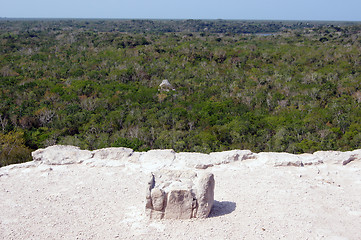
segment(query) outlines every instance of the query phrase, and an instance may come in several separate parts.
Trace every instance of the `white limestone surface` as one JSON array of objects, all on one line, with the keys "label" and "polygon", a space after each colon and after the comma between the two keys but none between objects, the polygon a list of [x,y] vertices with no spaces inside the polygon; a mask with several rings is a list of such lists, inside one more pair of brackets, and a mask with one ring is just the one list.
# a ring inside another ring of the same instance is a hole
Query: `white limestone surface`
[{"label": "white limestone surface", "polygon": [[[297,155],[282,153],[253,153],[247,150],[235,150],[218,153],[205,154],[195,153],[177,153],[172,150],[155,150],[141,153],[125,148],[112,148],[89,151],[70,146],[54,146],[44,149],[39,149],[33,153],[34,161],[0,168],[0,239],[168,239],[337,239],[360,240],[361,212],[361,150],[345,152],[328,151]],[[145,213],[145,187],[150,173],[162,169],[193,171],[200,173],[205,171],[213,173],[215,179],[214,204],[209,217],[205,219],[175,220],[149,220]]]}]

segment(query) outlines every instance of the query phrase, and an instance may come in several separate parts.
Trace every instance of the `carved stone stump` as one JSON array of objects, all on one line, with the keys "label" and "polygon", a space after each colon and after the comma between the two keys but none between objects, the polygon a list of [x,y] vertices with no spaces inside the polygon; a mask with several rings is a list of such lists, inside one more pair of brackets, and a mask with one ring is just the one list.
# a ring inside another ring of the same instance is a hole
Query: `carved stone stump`
[{"label": "carved stone stump", "polygon": [[166,170],[162,170],[151,174],[147,187],[146,200],[146,212],[151,219],[179,219],[202,218],[208,217],[214,202],[214,189],[215,185],[214,176],[212,173],[203,173],[199,174],[189,171]]}]

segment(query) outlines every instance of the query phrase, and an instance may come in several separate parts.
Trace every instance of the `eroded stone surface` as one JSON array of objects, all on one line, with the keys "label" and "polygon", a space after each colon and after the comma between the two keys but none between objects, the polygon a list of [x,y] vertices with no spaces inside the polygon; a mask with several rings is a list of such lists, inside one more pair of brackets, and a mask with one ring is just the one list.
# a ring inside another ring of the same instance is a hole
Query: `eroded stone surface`
[{"label": "eroded stone surface", "polygon": [[194,198],[190,190],[171,190],[168,194],[167,202],[165,210],[165,218],[170,219],[188,219],[192,218],[193,206],[193,202]]},{"label": "eroded stone surface", "polygon": [[213,174],[209,173],[205,173],[198,177],[197,188],[197,202],[198,206],[196,214],[196,218],[206,218],[209,214],[213,205],[214,201],[214,193],[215,183]]},{"label": "eroded stone surface", "polygon": [[56,145],[45,148],[47,149],[39,149],[31,153],[34,160],[43,163],[41,164],[55,165],[74,164],[81,163],[93,157],[93,152],[86,150],[82,150],[78,147],[72,146]]},{"label": "eroded stone surface", "polygon": [[165,193],[162,189],[156,188],[155,188],[151,190],[151,196],[152,206],[154,210],[158,211],[162,211],[164,209],[165,197]]},{"label": "eroded stone surface", "polygon": [[175,219],[206,218],[209,214],[214,202],[214,189],[215,183],[213,173],[204,173],[198,174],[192,171],[166,170],[161,170],[152,174],[147,186],[146,199],[146,211],[151,219],[163,219],[161,218]]},{"label": "eroded stone surface", "polygon": [[54,145],[46,148],[37,150],[32,153],[34,162],[13,165],[9,168],[14,168],[35,167],[42,164],[53,165],[85,164],[94,167],[123,167],[140,170],[145,173],[155,172],[161,169],[184,170],[188,169],[192,170],[197,169],[202,170],[225,164],[230,164],[238,161],[247,166],[274,166],[278,167],[283,166],[294,166],[298,167],[328,163],[346,165],[355,162],[361,161],[361,149],[346,152],[334,151],[321,151],[310,154],[297,154],[269,152],[253,153],[248,150],[235,150],[220,152],[215,152],[208,154],[184,152],[176,153],[173,149],[157,150],[151,150],[147,152],[135,152],[131,149],[127,148],[108,148],[91,151],[81,149],[77,147],[71,146]]}]

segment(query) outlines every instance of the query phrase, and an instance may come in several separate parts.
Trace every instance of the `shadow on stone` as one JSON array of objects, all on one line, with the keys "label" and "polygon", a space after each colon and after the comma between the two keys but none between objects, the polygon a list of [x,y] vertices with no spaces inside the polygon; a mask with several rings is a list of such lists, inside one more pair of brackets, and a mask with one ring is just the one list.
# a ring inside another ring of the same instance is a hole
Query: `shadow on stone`
[{"label": "shadow on stone", "polygon": [[215,200],[213,206],[209,215],[210,218],[215,217],[217,217],[229,214],[233,212],[236,208],[236,204],[235,202],[225,201],[220,202]]}]

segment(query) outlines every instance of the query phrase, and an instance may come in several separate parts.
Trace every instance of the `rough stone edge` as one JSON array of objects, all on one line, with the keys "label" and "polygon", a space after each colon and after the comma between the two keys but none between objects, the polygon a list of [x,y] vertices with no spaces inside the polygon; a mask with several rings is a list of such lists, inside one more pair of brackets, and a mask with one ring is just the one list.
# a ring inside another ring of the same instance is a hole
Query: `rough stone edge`
[{"label": "rough stone edge", "polygon": [[[317,151],[312,154],[314,157],[319,158],[319,154],[325,154],[329,153],[331,157],[332,156],[345,155],[345,159],[340,159],[336,160],[331,158],[326,160],[319,159],[318,161],[310,162],[301,160],[300,162],[294,161],[286,161],[278,163],[274,163],[273,166],[277,167],[286,166],[293,166],[300,167],[312,165],[317,165],[327,163],[336,164],[347,165],[352,162],[357,160],[361,160],[361,149],[356,149],[358,150],[340,152],[342,151]],[[12,169],[21,168],[25,168],[36,167],[40,164],[52,165],[45,162],[38,161],[34,155],[37,151],[44,151],[50,147],[41,149],[38,149],[32,152],[33,161],[1,167],[0,176],[6,175],[6,172]],[[239,151],[249,151],[249,154],[242,155],[242,158],[236,160],[236,161],[257,160],[260,153],[254,153],[248,150],[232,150],[224,152]],[[230,162],[224,162],[220,163],[195,164],[192,168],[199,169],[206,169],[212,167],[216,165],[226,164]],[[132,154],[127,161],[134,163],[139,163],[139,158],[147,152],[137,152],[133,151]],[[94,154],[87,160],[84,160],[80,162],[67,163],[63,164],[57,164],[59,165],[80,164],[89,160],[92,162]],[[53,145],[49,147],[57,146],[71,147],[75,150],[84,151],[88,150],[82,150],[78,147],[69,145]],[[96,149],[98,150],[91,151],[91,153],[102,150],[103,149]],[[209,155],[213,154],[218,154],[223,152],[214,152]],[[290,154],[296,156],[301,156],[301,154]],[[173,161],[176,161],[176,152]],[[265,161],[264,163],[269,163],[269,161]],[[104,166],[108,166],[107,164],[103,164]],[[112,166],[110,163],[109,165],[111,168]],[[157,151],[155,150],[149,150],[152,151]],[[117,166],[122,166],[120,165],[114,165]]]}]

